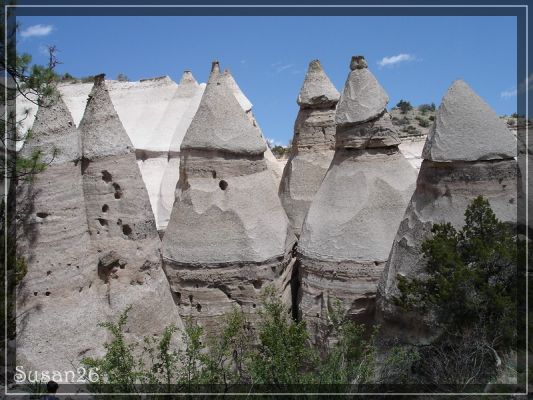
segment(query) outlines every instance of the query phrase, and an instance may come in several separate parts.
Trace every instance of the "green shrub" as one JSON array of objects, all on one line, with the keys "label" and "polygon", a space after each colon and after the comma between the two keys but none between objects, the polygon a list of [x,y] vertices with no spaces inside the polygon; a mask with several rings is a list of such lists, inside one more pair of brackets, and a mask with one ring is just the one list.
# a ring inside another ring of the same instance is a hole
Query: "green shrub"
[{"label": "green shrub", "polygon": [[398,276],[401,295],[395,299],[396,304],[406,309],[425,313],[430,312],[435,315],[437,324],[449,332],[461,336],[468,333],[482,333],[493,348],[508,349],[516,342],[517,306],[516,290],[517,284],[517,243],[515,233],[505,224],[497,219],[487,200],[480,195],[470,204],[465,212],[465,224],[459,232],[449,223],[435,224],[432,229],[432,237],[423,242],[422,251],[427,260],[426,271],[427,277],[423,279]]},{"label": "green shrub", "polygon": [[428,112],[434,112],[436,108],[435,104],[433,103],[429,104],[422,104],[418,106],[418,110],[424,115]]},{"label": "green shrub", "polygon": [[408,101],[404,101],[402,98],[396,105],[397,108],[400,109],[401,113],[404,114],[413,109],[412,105]]},{"label": "green shrub", "polygon": [[424,127],[424,128],[429,127],[430,124],[429,121],[422,117],[418,116],[415,117],[415,118],[418,122],[419,126]]}]

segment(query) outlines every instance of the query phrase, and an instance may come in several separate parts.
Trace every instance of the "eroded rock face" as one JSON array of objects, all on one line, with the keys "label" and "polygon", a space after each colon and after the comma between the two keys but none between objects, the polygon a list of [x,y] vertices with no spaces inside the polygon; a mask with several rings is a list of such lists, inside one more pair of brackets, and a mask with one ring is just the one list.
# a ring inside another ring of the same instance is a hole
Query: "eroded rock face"
[{"label": "eroded rock face", "polygon": [[235,305],[239,305],[245,312],[254,314],[262,287],[272,283],[287,293],[291,266],[291,252],[295,239],[290,230],[287,218],[279,200],[274,179],[267,167],[263,154],[266,148],[260,130],[252,124],[219,70],[218,63],[214,63],[211,75],[198,110],[181,145],[180,177],[171,218],[163,239],[163,256],[166,272],[177,300],[181,316],[191,316],[206,328],[207,332],[216,331],[221,317]]},{"label": "eroded rock face", "polygon": [[105,299],[111,314],[116,316],[130,305],[132,306],[128,321],[128,334],[138,341],[150,334],[161,334],[169,324],[181,326],[161,263],[160,243],[146,190],[137,165],[134,149],[112,103],[102,75],[97,78],[88,100],[86,109],[79,127],[81,133],[83,158],[81,167],[87,219],[91,241],[91,246],[97,257],[98,273],[95,278],[100,286],[105,288]]},{"label": "eroded rock face", "polygon": [[299,298],[300,311],[316,341],[327,339],[330,333],[328,316],[338,300],[349,317],[359,322],[371,323],[373,319],[377,283],[385,265],[394,236],[394,228],[400,224],[402,214],[412,194],[416,177],[416,171],[398,150],[399,139],[386,111],[387,95],[368,70],[363,57],[354,57],[345,89],[337,106],[336,123],[336,146],[335,155],[305,218],[298,247],[300,289]]},{"label": "eroded rock face", "polygon": [[335,107],[340,95],[324,72],[319,60],[313,60],[310,64],[297,101],[300,106],[300,110],[296,119],[292,144],[291,155],[285,167],[279,189],[279,195],[294,232],[299,235],[304,219],[313,198],[321,183],[335,153]]},{"label": "eroded rock face", "polygon": [[41,151],[42,161],[49,166],[30,180],[19,180],[17,187],[17,256],[27,262],[27,273],[17,289],[17,366],[23,366],[25,370],[68,370],[83,357],[101,355],[106,338],[105,332],[97,327],[97,323],[107,319],[105,293],[98,281],[96,256],[90,247],[90,241],[85,210],[80,161],[80,138],[71,116],[61,97],[55,95],[38,110],[31,137],[26,142],[20,153],[27,158],[37,151]]},{"label": "eroded rock face", "polygon": [[[377,315],[383,327],[383,332],[407,342],[430,340],[433,333],[425,316],[405,312],[394,305],[393,298],[399,295],[398,274],[411,278],[423,276],[425,265],[421,249],[422,242],[430,236],[432,224],[449,222],[458,230],[464,225],[464,214],[467,207],[477,196],[482,195],[488,200],[497,217],[505,222],[516,223],[517,187],[517,166],[513,153],[508,144],[513,141],[512,133],[506,129],[501,129],[496,116],[476,94],[463,82],[454,82],[446,94],[437,112],[435,125],[425,144],[424,157],[417,180],[416,188],[396,234],[387,264],[379,284]],[[491,143],[478,143],[474,138],[491,137]]]},{"label": "eroded rock face", "polygon": [[501,159],[508,159],[516,155],[516,140],[509,132],[504,121],[462,80],[456,80],[450,87],[444,97],[436,115],[435,121],[429,133],[422,155],[424,159],[437,162],[458,161],[471,161]]}]

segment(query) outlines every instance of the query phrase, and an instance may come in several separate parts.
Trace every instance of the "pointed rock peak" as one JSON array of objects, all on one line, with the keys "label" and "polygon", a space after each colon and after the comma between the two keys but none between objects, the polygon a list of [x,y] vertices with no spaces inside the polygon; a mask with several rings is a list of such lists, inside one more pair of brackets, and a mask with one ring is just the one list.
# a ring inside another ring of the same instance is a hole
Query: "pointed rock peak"
[{"label": "pointed rock peak", "polygon": [[389,99],[387,94],[367,67],[367,64],[363,56],[355,56],[351,58],[350,67],[351,71],[349,74],[342,94],[340,98],[336,113],[336,125],[355,124],[371,120],[380,116],[385,110]]},{"label": "pointed rock peak", "polygon": [[249,99],[246,97],[236,82],[229,69],[225,69],[223,76],[228,86],[231,90],[244,111],[249,112],[253,106]]},{"label": "pointed rock peak", "polygon": [[340,94],[325,73],[319,60],[313,60],[310,63],[301,89],[297,101],[298,105],[303,108],[318,107],[333,107],[339,100]]},{"label": "pointed rock peak", "polygon": [[444,96],[435,116],[435,121],[428,135],[422,154],[423,159],[435,161],[470,161],[513,158],[516,154],[516,140],[505,124],[483,99],[478,96],[463,80],[455,80]]},{"label": "pointed rock peak", "polygon": [[59,92],[55,88],[53,93],[45,98],[42,102],[37,111],[34,123],[30,133],[20,153],[26,157],[30,157],[35,151],[41,152],[41,161],[47,164],[54,165],[77,160],[81,157],[79,134],[74,123],[71,115]]},{"label": "pointed rock peak", "polygon": [[198,85],[198,84],[191,71],[187,70],[185,70],[182,75],[179,85]]},{"label": "pointed rock peak", "polygon": [[82,152],[84,158],[91,159],[105,156],[126,154],[134,151],[132,144],[120,120],[111,100],[103,74],[95,77],[94,84],[89,96],[82,120],[79,125],[82,141]]},{"label": "pointed rock peak", "polygon": [[218,62],[216,68],[212,72],[198,109],[186,133],[181,146],[182,151],[191,149],[223,152],[244,155],[256,155],[264,153],[266,146],[259,129],[253,126],[237,100],[231,88],[226,79],[220,79],[224,75],[219,75]]}]

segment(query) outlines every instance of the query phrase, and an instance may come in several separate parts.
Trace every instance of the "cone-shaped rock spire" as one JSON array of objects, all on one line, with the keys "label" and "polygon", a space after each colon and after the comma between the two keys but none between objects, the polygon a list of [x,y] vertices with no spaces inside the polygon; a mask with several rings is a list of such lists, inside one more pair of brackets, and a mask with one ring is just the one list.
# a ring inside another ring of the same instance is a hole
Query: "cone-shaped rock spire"
[{"label": "cone-shaped rock spire", "polygon": [[296,119],[292,144],[291,155],[284,169],[279,190],[279,195],[295,233],[299,236],[303,221],[313,198],[321,183],[334,155],[335,143],[335,107],[340,95],[326,75],[319,61],[314,59],[310,64],[298,100],[300,110]]},{"label": "cone-shaped rock spire", "polygon": [[451,86],[443,98],[435,119],[435,123],[429,133],[422,155],[424,159],[435,161],[470,161],[496,159],[508,159],[516,156],[516,141],[507,128],[505,124],[483,99],[481,99],[463,80],[456,80]]},{"label": "cone-shaped rock spire", "polygon": [[[432,135],[428,136],[415,191],[404,215],[395,237],[387,264],[379,284],[379,293],[377,305],[377,315],[382,325],[382,332],[408,342],[430,339],[435,332],[428,328],[429,317],[405,312],[394,305],[394,297],[399,296],[398,275],[410,278],[424,276],[426,262],[421,248],[422,242],[430,236],[432,224],[448,222],[460,230],[464,224],[464,214],[467,207],[479,194],[488,200],[497,217],[506,222],[516,224],[517,182],[517,166],[510,144],[513,138],[510,131],[503,130],[494,118],[495,114],[463,81],[455,81],[447,92],[437,112]],[[492,141],[485,144],[484,140]]]},{"label": "cone-shaped rock spire", "polygon": [[314,60],[310,62],[302,87],[298,96],[297,102],[300,107],[303,108],[318,106],[320,108],[324,108],[328,106],[335,106],[339,100],[339,93],[325,73],[319,60]]},{"label": "cone-shaped rock spire", "polygon": [[166,271],[174,292],[178,294],[180,314],[195,318],[210,331],[217,329],[222,314],[238,303],[246,313],[254,313],[261,286],[271,283],[285,285],[292,266],[290,252],[295,241],[277,194],[276,185],[263,157],[265,146],[259,129],[252,124],[236,99],[217,63],[215,62],[199,108],[184,138],[181,149],[180,176],[176,192],[176,199],[168,226],[163,239],[163,257]]},{"label": "cone-shaped rock spire", "polygon": [[348,312],[348,316],[362,322],[372,322],[377,283],[387,259],[394,236],[394,227],[398,226],[414,188],[417,173],[398,149],[397,134],[386,111],[387,95],[369,71],[363,57],[353,57],[351,65],[351,71],[337,107],[336,126],[336,151],[330,166],[312,202],[304,222],[298,246],[299,268],[301,287],[300,298],[300,309],[315,340],[321,340],[328,332],[328,311],[339,299]]},{"label": "cone-shaped rock spire", "polygon": [[26,370],[70,370],[73,361],[80,361],[80,354],[91,357],[100,355],[106,338],[105,333],[95,328],[105,317],[105,293],[92,283],[97,277],[97,261],[94,253],[90,248],[80,165],[80,137],[64,101],[56,94],[46,98],[38,110],[32,132],[21,151],[23,155],[30,155],[37,151],[41,152],[43,162],[49,164],[46,169],[27,180],[22,177],[17,186],[17,258],[26,260],[27,272],[17,290],[17,325],[17,365],[22,365]]},{"label": "cone-shaped rock spire", "polygon": [[186,69],[183,73],[179,83],[179,85],[198,85],[198,84],[191,71],[187,70]]},{"label": "cone-shaped rock spire", "polygon": [[104,156],[125,154],[134,152],[132,144],[119,118],[111,100],[105,81],[105,75],[102,74],[95,77],[93,88],[89,96],[84,114],[79,126],[80,131],[83,132],[83,137],[82,146],[84,159],[93,159]]},{"label": "cone-shaped rock spire", "polygon": [[48,165],[60,164],[66,162],[81,159],[80,138],[68,109],[56,88],[53,94],[43,99],[40,110],[36,116],[32,129],[36,134],[32,135],[20,152],[23,157],[30,157],[35,150],[39,150],[41,154],[40,161]]},{"label": "cone-shaped rock spire", "polygon": [[265,152],[266,146],[258,130],[253,128],[248,118],[235,97],[225,78],[220,73],[219,64],[215,62],[206,88],[196,114],[181,145],[181,150],[188,150],[197,149],[218,151],[236,154],[261,155]]},{"label": "cone-shaped rock spire", "polygon": [[99,285],[105,287],[110,313],[116,315],[132,304],[128,322],[130,335],[139,340],[149,334],[159,334],[170,324],[180,324],[161,262],[160,243],[148,197],[129,139],[116,113],[106,88],[105,81],[96,80],[80,126],[83,153],[82,172],[87,217],[92,246],[98,257],[98,272],[95,278]]},{"label": "cone-shaped rock spire", "polygon": [[224,70],[224,77],[228,86],[231,90],[239,103],[242,109],[246,112],[250,112],[253,106],[249,99],[246,97],[236,82],[229,69]]},{"label": "cone-shaped rock spire", "polygon": [[375,119],[385,111],[389,98],[385,91],[368,68],[363,56],[353,56],[350,66],[351,71],[348,76],[342,96],[337,106],[336,121],[336,125],[356,124]]}]

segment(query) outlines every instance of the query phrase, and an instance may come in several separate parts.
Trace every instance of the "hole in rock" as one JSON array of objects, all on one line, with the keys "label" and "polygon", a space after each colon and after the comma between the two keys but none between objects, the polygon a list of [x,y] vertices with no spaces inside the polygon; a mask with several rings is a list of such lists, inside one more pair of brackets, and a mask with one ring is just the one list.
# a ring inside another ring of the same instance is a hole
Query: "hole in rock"
[{"label": "hole in rock", "polygon": [[216,171],[212,171],[212,177],[215,178],[217,177]]},{"label": "hole in rock", "polygon": [[182,304],[181,303],[181,293],[179,292],[175,292],[176,300],[178,305]]},{"label": "hole in rock", "polygon": [[108,224],[107,220],[100,218],[98,218],[98,222],[99,222],[101,226],[107,226]]},{"label": "hole in rock", "polygon": [[219,183],[219,185],[220,189],[225,190],[227,189],[228,185],[228,184],[225,180],[221,180]]},{"label": "hole in rock", "polygon": [[38,295],[38,292],[35,292],[33,293],[35,297],[36,296]]},{"label": "hole in rock", "polygon": [[107,212],[109,210],[109,206],[106,204],[105,203],[102,207],[102,212]]},{"label": "hole in rock", "polygon": [[47,271],[47,275],[48,277],[51,273],[51,271]]},{"label": "hole in rock", "polygon": [[107,183],[111,182],[112,180],[112,176],[107,170],[103,170],[102,172],[101,170],[102,176],[102,180]]},{"label": "hole in rock", "polygon": [[121,225],[122,224],[122,220],[120,219],[117,220],[117,225]]},{"label": "hole in rock", "polygon": [[48,291],[46,291],[45,294],[46,296],[50,296],[51,293]]},{"label": "hole in rock", "polygon": [[197,304],[196,307],[197,311],[200,312],[201,312],[202,306],[199,304]]},{"label": "hole in rock", "polygon": [[113,183],[113,188],[114,186],[115,191],[114,195],[115,199],[120,199],[122,195],[122,191],[120,185],[116,183]]},{"label": "hole in rock", "polygon": [[122,230],[124,234],[124,235],[128,236],[132,234],[132,230],[129,225],[126,224],[122,226]]},{"label": "hole in rock", "polygon": [[262,285],[262,282],[259,280],[255,280],[252,282],[255,289],[261,289]]},{"label": "hole in rock", "polygon": [[193,295],[189,295],[189,300],[192,305],[193,299]]},{"label": "hole in rock", "polygon": [[45,218],[49,216],[49,213],[42,212],[38,212],[37,214],[36,212],[37,217],[41,218]]},{"label": "hole in rock", "polygon": [[252,307],[255,309],[256,308],[256,304],[254,304],[256,303],[252,304]]}]

